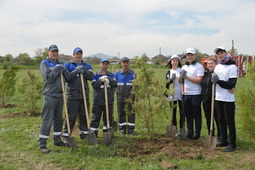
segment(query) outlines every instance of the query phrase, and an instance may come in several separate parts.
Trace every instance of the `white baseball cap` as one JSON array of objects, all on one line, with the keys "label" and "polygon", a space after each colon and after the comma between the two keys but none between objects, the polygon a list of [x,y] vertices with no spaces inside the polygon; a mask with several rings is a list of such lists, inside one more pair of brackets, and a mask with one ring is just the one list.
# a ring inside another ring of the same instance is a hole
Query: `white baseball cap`
[{"label": "white baseball cap", "polygon": [[192,54],[196,54],[196,50],[193,48],[189,48],[186,50],[186,54],[191,53]]},{"label": "white baseball cap", "polygon": [[170,59],[171,60],[175,58],[178,58],[176,59],[180,60],[179,56],[175,54],[173,54]]},{"label": "white baseball cap", "polygon": [[226,53],[226,49],[222,46],[219,46],[215,49],[214,50],[215,55],[219,50],[225,51]]}]

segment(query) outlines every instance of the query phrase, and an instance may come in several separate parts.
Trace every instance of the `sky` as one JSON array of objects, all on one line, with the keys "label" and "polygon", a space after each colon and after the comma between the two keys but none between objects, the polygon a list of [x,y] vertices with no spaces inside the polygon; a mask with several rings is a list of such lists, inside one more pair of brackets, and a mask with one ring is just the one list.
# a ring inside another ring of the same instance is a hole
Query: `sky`
[{"label": "sky", "polygon": [[52,44],[56,44],[59,48],[61,54],[72,55],[74,47],[78,47],[82,48],[85,56],[99,53],[103,53],[111,56],[128,57],[140,56],[145,53],[148,57],[152,58],[160,53],[166,56],[174,54],[182,54],[188,48],[192,47],[198,49],[201,53],[213,54],[213,50],[218,46],[223,46],[229,51],[232,47],[232,39],[239,54],[244,54],[255,55],[254,47],[255,43],[255,16],[254,14],[255,4],[254,0],[159,0],[23,0],[0,0],[0,55],[12,54],[14,58],[21,53],[28,53],[31,57],[35,56],[37,50],[47,48]]}]

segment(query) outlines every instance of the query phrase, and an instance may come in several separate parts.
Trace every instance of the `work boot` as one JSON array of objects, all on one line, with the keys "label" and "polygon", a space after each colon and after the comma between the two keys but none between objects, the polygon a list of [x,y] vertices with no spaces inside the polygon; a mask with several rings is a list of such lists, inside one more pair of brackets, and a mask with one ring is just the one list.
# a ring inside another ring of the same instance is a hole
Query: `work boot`
[{"label": "work boot", "polygon": [[62,142],[55,143],[54,141],[54,145],[57,146],[66,146],[66,144],[65,143],[61,141]]},{"label": "work boot", "polygon": [[120,135],[123,136],[126,134],[125,130],[120,130]]},{"label": "work boot", "polygon": [[64,145],[68,147],[69,146],[68,142],[69,138],[63,138],[63,143],[66,144]]},{"label": "work boot", "polygon": [[80,139],[83,140],[87,140],[88,138],[88,134],[80,134]]},{"label": "work boot", "polygon": [[45,154],[51,153],[50,152],[50,151],[46,146],[44,147],[40,147],[40,151]]}]

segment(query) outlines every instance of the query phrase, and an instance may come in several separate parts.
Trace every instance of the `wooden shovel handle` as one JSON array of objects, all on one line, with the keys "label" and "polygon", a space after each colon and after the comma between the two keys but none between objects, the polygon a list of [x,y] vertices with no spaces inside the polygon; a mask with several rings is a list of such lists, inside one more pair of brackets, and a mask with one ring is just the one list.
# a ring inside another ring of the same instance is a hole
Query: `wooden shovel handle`
[{"label": "wooden shovel handle", "polygon": [[71,132],[70,127],[69,116],[68,116],[67,101],[65,91],[64,82],[63,73],[60,74],[61,79],[62,91],[63,96],[64,106],[66,117],[67,126],[68,130],[68,131],[69,136]]},{"label": "wooden shovel handle", "polygon": [[110,127],[109,119],[109,115],[108,100],[107,85],[107,84],[104,80],[104,85],[105,99],[106,110],[106,114],[107,128],[108,130]]},{"label": "wooden shovel handle", "polygon": [[87,102],[86,97],[86,93],[85,89],[83,76],[81,72],[80,75],[80,76],[82,88],[83,98],[85,110],[87,125],[89,131],[90,129],[90,124],[88,112]]},{"label": "wooden shovel handle", "polygon": [[214,108],[215,94],[215,83],[213,83],[212,86],[212,92],[211,107],[211,114],[210,129],[210,138],[209,143],[210,141],[209,147],[211,144],[212,136],[213,128],[214,114]]}]

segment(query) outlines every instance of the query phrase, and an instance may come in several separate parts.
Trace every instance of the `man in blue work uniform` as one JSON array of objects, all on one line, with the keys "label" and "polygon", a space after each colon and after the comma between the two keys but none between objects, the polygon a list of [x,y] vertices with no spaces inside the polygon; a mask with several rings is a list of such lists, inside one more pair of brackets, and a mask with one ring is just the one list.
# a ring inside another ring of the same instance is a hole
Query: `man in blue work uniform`
[{"label": "man in blue work uniform", "polygon": [[[123,68],[119,70],[115,73],[115,77],[117,81],[117,87],[116,91],[117,95],[118,118],[119,124],[120,133],[121,135],[125,135],[127,130],[129,135],[134,135],[135,121],[135,114],[132,110],[132,105],[130,101],[126,101],[127,98],[128,100],[131,96],[133,100],[133,96],[131,94],[133,80],[135,79],[135,72],[129,68],[130,62],[129,58],[125,57],[121,59],[120,63],[122,67]],[[129,112],[130,113],[125,113],[125,108],[126,106]]]},{"label": "man in blue work uniform", "polygon": [[59,146],[65,146],[61,138],[62,130],[62,124],[63,98],[61,80],[60,75],[63,74],[66,80],[69,76],[69,75],[63,64],[58,61],[58,57],[59,53],[58,47],[55,45],[51,45],[48,50],[49,50],[48,54],[48,58],[42,61],[40,65],[40,71],[44,82],[44,86],[42,92],[44,96],[44,104],[42,114],[42,120],[40,128],[39,141],[39,145],[41,152],[45,153],[49,153],[50,151],[46,146],[46,142],[49,137],[49,134],[52,123],[53,125],[53,129],[54,145]]},{"label": "man in blue work uniform", "polygon": [[114,76],[115,75],[108,71],[109,64],[109,60],[103,58],[100,62],[100,70],[94,73],[94,77],[92,81],[91,82],[93,89],[93,101],[92,112],[91,131],[92,129],[95,133],[97,137],[98,133],[98,129],[102,113],[103,113],[103,119],[104,123],[103,130],[104,132],[107,131],[106,110],[105,96],[104,87],[104,83],[105,81],[107,86],[108,104],[109,114],[110,128],[112,127],[113,115],[114,94],[114,89],[116,88],[117,84],[117,83],[114,77]]},{"label": "man in blue work uniform", "polygon": [[[92,80],[94,76],[93,74],[91,65],[88,63],[83,62],[82,57],[83,59],[83,52],[81,48],[78,47],[73,50],[73,60],[72,60],[64,64],[70,74],[69,78],[67,81],[68,85],[67,86],[67,105],[69,117],[70,126],[71,132],[72,132],[74,128],[77,115],[78,113],[79,117],[79,121],[80,137],[83,140],[87,138],[88,130],[88,129],[85,111],[84,100],[82,91],[82,87],[80,73],[83,77],[86,94],[86,99],[88,107],[89,109],[89,91],[88,80]],[[63,137],[66,139],[70,138],[69,137],[68,130],[66,125],[64,129]]]}]

